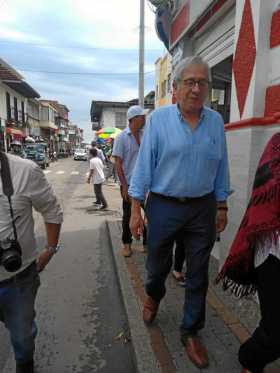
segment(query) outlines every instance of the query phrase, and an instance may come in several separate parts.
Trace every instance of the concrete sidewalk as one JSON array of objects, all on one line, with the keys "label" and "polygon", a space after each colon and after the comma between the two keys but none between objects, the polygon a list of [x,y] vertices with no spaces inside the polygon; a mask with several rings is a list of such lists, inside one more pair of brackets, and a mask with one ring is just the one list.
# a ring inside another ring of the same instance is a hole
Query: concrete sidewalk
[{"label": "concrete sidewalk", "polygon": [[[167,294],[161,303],[158,315],[152,326],[146,327],[142,320],[142,306],[144,298],[145,263],[146,255],[139,251],[139,245],[135,243],[132,257],[125,259],[120,255],[121,239],[121,226],[119,221],[108,222],[108,232],[111,238],[112,250],[119,277],[120,284],[129,322],[131,337],[135,353],[139,373],[181,373],[185,372],[192,373],[203,372],[194,367],[186,355],[180,341],[179,328],[181,322],[184,297],[184,288],[178,286],[170,275],[167,281]],[[210,286],[207,301],[207,321],[206,328],[202,331],[201,336],[208,350],[210,359],[210,367],[204,372],[215,373],[237,373],[242,371],[238,361],[237,354],[240,343],[246,340],[257,324],[259,316],[258,306],[253,299],[241,300],[223,292],[221,288],[212,285],[218,269],[218,262],[213,257],[210,268]],[[275,364],[266,369],[265,373],[280,373],[280,365]]]}]

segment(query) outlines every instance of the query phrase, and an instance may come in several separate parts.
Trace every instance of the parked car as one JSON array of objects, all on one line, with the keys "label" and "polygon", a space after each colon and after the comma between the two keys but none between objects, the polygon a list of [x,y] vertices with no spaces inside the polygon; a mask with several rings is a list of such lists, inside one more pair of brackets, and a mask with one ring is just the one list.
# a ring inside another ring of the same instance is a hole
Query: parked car
[{"label": "parked car", "polygon": [[48,157],[47,150],[47,145],[44,143],[33,143],[35,144],[30,144],[26,145],[25,150],[26,154],[26,158],[32,160],[36,163],[43,169],[44,169],[49,166],[50,162],[49,155]]},{"label": "parked car", "polygon": [[74,153],[74,160],[82,160],[86,161],[88,160],[88,156],[86,150],[84,149],[76,149]]}]

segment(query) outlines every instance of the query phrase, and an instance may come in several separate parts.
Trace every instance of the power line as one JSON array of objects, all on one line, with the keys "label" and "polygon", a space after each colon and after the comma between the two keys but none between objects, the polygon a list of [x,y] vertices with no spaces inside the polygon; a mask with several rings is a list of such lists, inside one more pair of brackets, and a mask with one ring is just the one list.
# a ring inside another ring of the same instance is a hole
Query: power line
[{"label": "power line", "polygon": [[[130,49],[128,48],[119,49],[117,48],[112,48],[92,47],[88,46],[70,45],[57,45],[53,44],[35,43],[23,41],[14,41],[10,40],[0,39],[0,44],[3,45],[26,45],[30,46],[48,48],[69,49],[93,50],[106,51],[111,51],[122,52],[137,51],[137,48]],[[161,50],[159,49],[148,49],[147,51],[153,52],[151,51],[157,52]]]},{"label": "power line", "polygon": [[[133,76],[137,76],[139,72],[125,73],[120,73],[100,72],[74,72],[56,71],[40,70],[26,69],[18,67],[16,67],[16,70],[23,72],[29,72],[36,73],[49,74],[68,75],[87,76],[91,76],[110,77],[114,77],[119,78],[117,77]],[[145,73],[145,75],[154,73],[156,71],[150,71]]]}]

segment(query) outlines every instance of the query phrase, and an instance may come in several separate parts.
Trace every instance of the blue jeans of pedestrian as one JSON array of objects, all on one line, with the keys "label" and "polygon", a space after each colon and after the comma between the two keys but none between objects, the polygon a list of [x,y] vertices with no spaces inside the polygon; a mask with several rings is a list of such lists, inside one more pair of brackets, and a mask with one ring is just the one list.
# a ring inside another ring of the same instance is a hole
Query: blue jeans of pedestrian
[{"label": "blue jeans of pedestrian", "polygon": [[35,299],[40,283],[39,277],[34,266],[34,270],[30,272],[27,277],[17,280],[6,286],[0,287],[0,320],[4,323],[6,328],[9,330],[11,341],[13,347],[16,363],[23,364],[32,360],[33,358],[35,347],[35,339],[37,332],[37,328],[35,322],[35,312],[34,307]]},{"label": "blue jeans of pedestrian", "polygon": [[206,301],[206,296],[208,288],[208,271],[210,255],[215,241],[216,233],[216,201],[213,194],[210,194],[201,198],[193,199],[183,203],[174,200],[168,199],[156,194],[151,193],[148,198],[146,206],[146,214],[148,221],[148,253],[146,265],[147,270],[146,293],[155,300],[159,302],[164,296],[166,292],[165,281],[172,267],[173,251],[174,242],[179,232],[184,243],[187,269],[186,278],[185,299],[181,332],[182,335],[194,335],[199,330],[203,328],[205,323]]}]

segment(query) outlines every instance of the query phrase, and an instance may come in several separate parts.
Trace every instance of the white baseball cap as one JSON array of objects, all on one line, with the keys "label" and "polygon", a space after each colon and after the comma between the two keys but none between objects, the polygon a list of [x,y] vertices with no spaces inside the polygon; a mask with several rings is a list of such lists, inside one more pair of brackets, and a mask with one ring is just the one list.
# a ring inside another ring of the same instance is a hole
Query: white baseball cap
[{"label": "white baseball cap", "polygon": [[146,114],[146,110],[144,110],[141,106],[137,105],[134,105],[129,108],[127,112],[127,119],[128,121],[137,116],[145,116]]}]

